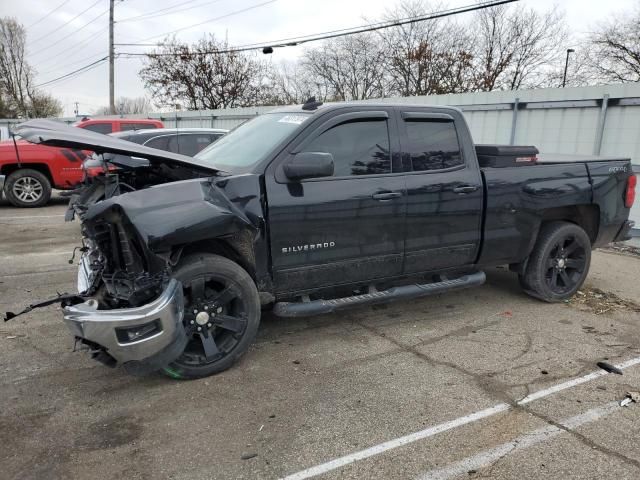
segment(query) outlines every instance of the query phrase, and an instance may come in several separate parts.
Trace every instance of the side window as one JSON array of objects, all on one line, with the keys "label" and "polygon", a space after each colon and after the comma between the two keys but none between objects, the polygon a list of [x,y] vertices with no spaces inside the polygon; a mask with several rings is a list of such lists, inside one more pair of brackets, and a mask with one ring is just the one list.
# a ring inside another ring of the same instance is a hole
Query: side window
[{"label": "side window", "polygon": [[110,123],[94,123],[96,124],[92,124],[86,125],[82,127],[81,128],[99,133],[106,134],[112,133],[112,124]]},{"label": "side window", "polygon": [[149,147],[167,151],[168,149],[169,136],[163,136],[159,137],[156,137],[151,139],[145,143],[144,144],[144,145]]},{"label": "side window", "polygon": [[180,148],[180,153],[189,156],[194,156],[214,141],[211,135],[207,134],[186,134],[182,135],[179,135],[178,139]]},{"label": "side window", "polygon": [[455,126],[453,121],[417,120],[405,120],[407,143],[402,150],[410,156],[413,171],[425,171],[445,169],[461,165],[463,161]]},{"label": "side window", "polygon": [[334,173],[335,177],[391,173],[390,149],[389,135],[386,120],[368,120],[364,121],[354,121],[337,125],[322,134],[305,147],[306,152],[324,152],[333,154],[335,168]]},{"label": "side window", "polygon": [[120,130],[123,131],[135,130],[148,129],[152,129],[157,128],[155,124],[139,123],[132,122],[130,123],[121,123],[120,126]]},{"label": "side window", "polygon": [[174,153],[179,153],[179,148],[178,135],[169,135],[171,136],[167,136],[167,146],[166,150],[171,152]]}]

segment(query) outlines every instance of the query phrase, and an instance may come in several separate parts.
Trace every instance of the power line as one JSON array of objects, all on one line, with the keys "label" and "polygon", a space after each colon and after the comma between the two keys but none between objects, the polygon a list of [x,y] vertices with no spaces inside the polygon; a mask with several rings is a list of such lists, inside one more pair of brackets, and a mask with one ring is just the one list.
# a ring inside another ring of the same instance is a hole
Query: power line
[{"label": "power line", "polygon": [[106,56],[98,60],[82,67],[73,71],[55,78],[51,80],[47,81],[35,86],[35,88],[43,87],[78,74],[85,73],[95,68],[106,61],[110,57]]},{"label": "power line", "polygon": [[44,20],[57,11],[65,5],[70,1],[72,0],[65,0],[65,1],[50,11],[38,20],[27,27],[26,28],[27,31]]},{"label": "power line", "polygon": [[58,66],[51,70],[47,69],[47,73],[50,73],[60,71],[64,71],[73,66],[87,62],[89,60],[97,59],[99,57],[103,57],[109,53],[106,51],[102,51],[99,53],[94,53],[81,59],[68,63]]},{"label": "power line", "polygon": [[[174,11],[167,13],[160,13],[172,10],[178,7],[192,3],[199,0],[188,0],[165,8],[135,16],[129,17],[119,20],[119,23],[131,21],[136,20],[141,18],[145,20],[149,18],[153,18],[157,16],[161,16],[186,10],[194,8],[198,8],[196,6],[190,7],[180,10]],[[210,3],[209,1],[205,3]]]},{"label": "power line", "polygon": [[[365,26],[355,27],[313,34],[268,42],[241,45],[223,50],[216,50],[200,52],[189,52],[193,55],[214,54],[220,54],[262,49],[267,48],[278,48],[301,45],[306,43],[369,32],[430,20],[466,13],[515,2],[520,0],[493,0],[442,11],[430,14],[376,23]],[[148,53],[123,52],[120,54],[128,57],[143,56],[148,56]],[[181,53],[160,53],[151,54],[157,56],[175,56],[184,55]],[[160,44],[131,44],[119,44],[119,45],[138,46],[163,46]],[[149,39],[143,39],[142,42]]]},{"label": "power line", "polygon": [[145,38],[138,41],[140,42],[144,42],[151,39],[160,37],[164,37],[168,35],[199,26],[219,20],[242,13],[276,2],[278,0],[269,0],[264,2],[247,7],[246,8],[231,12],[227,14],[209,19],[205,21],[195,24],[184,27],[171,31]]},{"label": "power line", "polygon": [[95,17],[91,20],[75,30],[67,35],[59,39],[55,42],[38,51],[33,55],[39,55],[53,47],[59,44],[59,43],[76,34],[109,12],[109,8]]},{"label": "power line", "polygon": [[49,36],[52,33],[59,30],[75,20],[102,1],[103,0],[97,0],[97,1],[71,19],[66,22],[62,25],[39,37],[34,40],[33,40],[29,43],[35,43],[44,38]]},{"label": "power line", "polygon": [[[108,25],[102,29],[96,32],[91,34],[90,36],[79,42],[75,43],[72,46],[61,51],[57,54],[44,60],[43,63],[45,65],[58,58],[68,52],[72,50],[77,50],[81,47],[92,41],[95,41],[98,36],[109,29]],[[58,70],[65,68],[69,65],[65,65],[63,66],[56,69]]]}]

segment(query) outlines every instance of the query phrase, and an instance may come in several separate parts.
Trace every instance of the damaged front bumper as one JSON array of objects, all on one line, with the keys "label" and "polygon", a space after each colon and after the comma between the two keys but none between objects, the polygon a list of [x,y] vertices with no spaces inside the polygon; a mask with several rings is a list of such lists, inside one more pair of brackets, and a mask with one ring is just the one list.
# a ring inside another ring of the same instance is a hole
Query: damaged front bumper
[{"label": "damaged front bumper", "polygon": [[98,310],[97,301],[91,300],[64,308],[64,320],[75,337],[92,348],[96,357],[105,363],[121,363],[129,373],[142,374],[153,372],[165,367],[182,353],[188,341],[183,324],[183,296],[181,283],[173,278],[158,298],[147,304],[139,307],[107,310]]}]

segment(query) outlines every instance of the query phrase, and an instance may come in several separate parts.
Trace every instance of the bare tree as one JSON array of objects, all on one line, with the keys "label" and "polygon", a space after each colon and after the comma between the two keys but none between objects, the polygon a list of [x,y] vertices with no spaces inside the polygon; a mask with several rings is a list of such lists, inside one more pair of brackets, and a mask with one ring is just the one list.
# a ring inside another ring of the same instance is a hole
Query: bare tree
[{"label": "bare tree", "polygon": [[43,92],[36,91],[32,91],[30,95],[31,102],[29,108],[29,116],[38,118],[55,117],[61,115],[63,110],[61,102],[51,95]]},{"label": "bare tree", "polygon": [[[599,79],[591,66],[591,54],[588,48],[578,48],[570,54],[566,76],[566,83],[564,76],[566,53],[566,49],[562,52],[564,56],[563,60],[554,64],[542,74],[538,83],[541,88],[556,88],[561,87],[564,82],[566,87],[582,87],[592,85],[599,83]],[[574,42],[569,43],[574,44]]]},{"label": "bare tree", "polygon": [[266,74],[263,86],[262,105],[288,105],[304,103],[310,97],[315,96],[317,100],[324,101],[328,98],[330,94],[328,85],[323,79],[319,79],[312,75],[310,71],[302,66],[299,62],[293,61],[284,61],[279,64],[270,66]]},{"label": "bare tree", "polygon": [[[391,89],[394,94],[405,96],[465,92],[472,86],[471,65],[472,57],[470,49],[472,41],[466,33],[464,27],[451,20],[433,19],[433,20],[410,23],[379,31],[378,34],[382,41],[390,75]],[[395,9],[386,13],[384,20],[392,21],[410,17],[422,16],[442,9],[442,4],[431,5],[419,0],[406,0]]]},{"label": "bare tree", "polygon": [[591,46],[590,51],[590,65],[596,75],[604,82],[640,82],[640,2],[632,11],[616,14],[606,21],[598,25],[589,37]]},{"label": "bare tree", "polygon": [[208,35],[192,45],[179,43],[174,38],[166,40],[163,46],[148,55],[145,64],[140,74],[155,103],[159,106],[174,106],[178,104],[184,105],[189,109],[213,109],[254,105],[260,97],[261,84],[264,65],[247,54],[229,51],[229,44],[219,41],[212,35]]},{"label": "bare tree", "polygon": [[371,34],[359,34],[326,41],[318,47],[306,50],[301,59],[301,66],[308,78],[314,78],[317,82],[315,86],[322,94],[319,96],[331,100],[359,100],[387,96],[387,82],[385,78],[385,54],[376,38]]},{"label": "bare tree", "polygon": [[60,102],[51,96],[36,90],[33,85],[34,71],[26,60],[26,33],[24,27],[12,18],[0,18],[0,115],[7,117],[43,117],[60,115],[62,108]]},{"label": "bare tree", "polygon": [[[134,114],[146,114],[152,111],[152,105],[150,101],[147,97],[137,97],[133,98],[125,97],[118,97],[115,102],[117,113],[121,115]],[[110,108],[107,106],[103,106],[94,111],[94,115],[110,115]]]},{"label": "bare tree", "polygon": [[542,14],[532,8],[503,6],[503,5],[477,11],[472,31],[476,46],[474,53],[474,61],[476,73],[476,89],[483,91],[499,89],[510,90],[527,87],[536,87],[543,83],[547,72],[562,60],[568,36],[563,14],[555,8]]},{"label": "bare tree", "polygon": [[33,71],[26,61],[25,57],[26,43],[26,31],[14,18],[1,18],[0,23],[0,87],[7,98],[9,105],[15,109],[17,113],[26,116],[28,115],[29,94],[30,84],[33,77]]}]

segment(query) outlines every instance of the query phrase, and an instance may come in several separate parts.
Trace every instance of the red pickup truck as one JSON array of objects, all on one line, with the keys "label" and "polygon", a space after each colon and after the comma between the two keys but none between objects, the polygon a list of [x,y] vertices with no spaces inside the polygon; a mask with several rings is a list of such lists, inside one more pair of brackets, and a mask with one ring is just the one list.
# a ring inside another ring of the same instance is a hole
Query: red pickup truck
[{"label": "red pickup truck", "polygon": [[[45,205],[51,197],[52,188],[64,190],[72,189],[83,180],[82,162],[90,152],[79,150],[38,145],[17,139],[15,146],[13,140],[0,141],[0,198],[3,192],[9,202],[16,207],[39,207]],[[163,124],[159,120],[118,118],[112,119],[91,119],[85,118],[73,125],[77,127],[106,134],[108,133],[140,129],[163,128]]]}]

